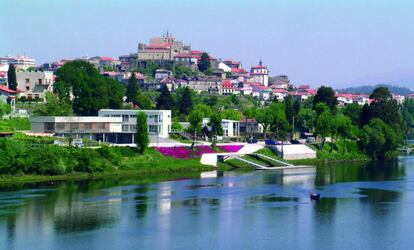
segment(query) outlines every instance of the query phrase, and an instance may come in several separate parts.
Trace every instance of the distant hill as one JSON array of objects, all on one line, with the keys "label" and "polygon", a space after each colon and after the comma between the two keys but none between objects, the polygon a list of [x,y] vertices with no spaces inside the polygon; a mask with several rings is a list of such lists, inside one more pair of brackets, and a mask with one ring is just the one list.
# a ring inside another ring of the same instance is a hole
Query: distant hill
[{"label": "distant hill", "polygon": [[391,93],[401,95],[407,95],[413,93],[409,88],[397,86],[395,85],[380,84],[376,85],[367,85],[355,87],[350,87],[336,90],[340,93],[350,93],[367,94],[371,94],[375,88],[382,87],[387,87],[390,91]]}]

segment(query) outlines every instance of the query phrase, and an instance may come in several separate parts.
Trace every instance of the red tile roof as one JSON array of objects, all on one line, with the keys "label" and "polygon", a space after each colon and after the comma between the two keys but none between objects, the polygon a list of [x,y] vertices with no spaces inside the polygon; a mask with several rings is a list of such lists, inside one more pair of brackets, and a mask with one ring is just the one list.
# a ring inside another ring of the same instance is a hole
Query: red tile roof
[{"label": "red tile roof", "polygon": [[256,65],[258,66],[253,66],[252,69],[267,69],[267,67],[265,66]]},{"label": "red tile roof", "polygon": [[284,89],[273,89],[272,92],[275,93],[288,93],[288,91]]},{"label": "red tile roof", "polygon": [[10,94],[14,94],[17,92],[15,91],[10,89],[6,86],[4,85],[0,85],[0,91],[6,92],[6,93]]},{"label": "red tile roof", "polygon": [[241,68],[232,68],[231,71],[233,73],[247,73],[245,69]]}]

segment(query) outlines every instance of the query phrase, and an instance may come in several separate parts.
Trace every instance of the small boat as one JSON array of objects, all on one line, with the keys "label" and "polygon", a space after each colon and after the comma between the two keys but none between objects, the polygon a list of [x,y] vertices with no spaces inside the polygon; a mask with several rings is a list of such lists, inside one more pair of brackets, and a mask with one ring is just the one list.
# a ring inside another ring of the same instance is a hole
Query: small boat
[{"label": "small boat", "polygon": [[318,201],[320,198],[320,194],[318,193],[311,193],[310,195],[310,199],[313,200]]}]

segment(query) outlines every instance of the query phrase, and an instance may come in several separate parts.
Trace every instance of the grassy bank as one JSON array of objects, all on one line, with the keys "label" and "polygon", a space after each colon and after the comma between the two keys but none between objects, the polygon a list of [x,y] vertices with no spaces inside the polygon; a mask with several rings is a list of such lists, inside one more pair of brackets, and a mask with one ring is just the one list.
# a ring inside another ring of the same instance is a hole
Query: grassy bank
[{"label": "grassy bank", "polygon": [[0,119],[0,131],[3,132],[9,132],[25,130],[30,130],[31,126],[28,118],[13,118],[11,119]]}]

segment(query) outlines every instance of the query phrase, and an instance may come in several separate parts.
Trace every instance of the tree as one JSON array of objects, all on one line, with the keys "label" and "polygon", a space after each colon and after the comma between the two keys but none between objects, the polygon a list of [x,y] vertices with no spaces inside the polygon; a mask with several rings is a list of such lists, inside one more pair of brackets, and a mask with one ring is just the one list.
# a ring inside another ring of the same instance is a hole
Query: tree
[{"label": "tree", "polygon": [[211,68],[211,64],[210,59],[208,54],[204,52],[205,53],[202,53],[200,61],[198,65],[198,67],[201,72],[205,72]]},{"label": "tree", "polygon": [[392,95],[388,88],[386,87],[379,87],[375,89],[374,89],[369,98],[378,101],[387,101],[392,99]]},{"label": "tree", "polygon": [[174,101],[168,88],[165,84],[161,88],[160,95],[157,100],[156,108],[160,110],[172,110],[174,107]]},{"label": "tree", "polygon": [[7,74],[8,78],[8,87],[13,90],[16,91],[17,89],[17,82],[16,73],[16,69],[14,64],[10,64],[9,67]]},{"label": "tree", "polygon": [[196,138],[198,137],[202,130],[202,126],[203,116],[202,112],[198,110],[193,110],[188,117],[189,125],[187,131],[192,134],[193,140],[193,142],[191,146],[192,149],[195,144]]},{"label": "tree", "polygon": [[11,108],[10,105],[7,104],[1,101],[0,102],[0,121],[3,117],[3,116],[11,112]]},{"label": "tree", "polygon": [[332,129],[331,130],[332,121],[333,117],[331,112],[328,109],[321,114],[317,118],[315,131],[317,135],[321,137],[322,140],[321,141],[320,149],[323,150],[326,139],[327,136],[331,133]]},{"label": "tree", "polygon": [[318,102],[314,108],[315,112],[316,111],[317,116],[318,116],[324,112],[326,111],[330,111],[330,110],[327,104],[322,102],[319,103]]},{"label": "tree", "polygon": [[383,87],[379,87],[373,91],[373,92],[370,96],[371,99],[374,99],[370,106],[370,111],[372,115],[372,118],[379,118],[383,120],[387,124],[395,128],[403,129],[403,120],[400,111],[400,107],[397,101],[393,99],[391,94],[388,89],[389,88]]},{"label": "tree", "polygon": [[142,154],[143,154],[147,148],[149,143],[149,139],[147,121],[147,117],[145,113],[143,112],[138,112],[137,115],[136,139],[136,141],[137,151]]},{"label": "tree", "polygon": [[211,107],[216,105],[218,102],[218,97],[214,95],[212,95],[202,101],[205,103],[205,104],[211,106]]},{"label": "tree", "polygon": [[343,149],[342,154],[345,154],[346,150],[346,139],[351,138],[352,136],[352,122],[350,118],[344,115],[340,114],[336,116],[336,127],[338,135],[342,138],[343,142]]},{"label": "tree", "polygon": [[298,125],[301,129],[302,131],[309,132],[313,130],[317,116],[315,111],[310,108],[304,108],[302,109],[301,109],[298,115]]},{"label": "tree", "polygon": [[273,115],[272,116],[272,121],[271,128],[274,132],[276,136],[275,137],[279,140],[285,141],[286,137],[289,127],[289,123],[286,117],[286,112],[284,103],[278,102],[280,103],[273,103],[270,107],[271,110]]},{"label": "tree", "polygon": [[297,118],[300,110],[301,109],[301,105],[299,99],[294,98],[291,96],[287,96],[284,100],[286,118],[291,127],[292,135],[292,139],[295,132],[295,126],[297,122]]},{"label": "tree", "polygon": [[361,128],[368,124],[372,118],[373,117],[371,109],[369,105],[370,104],[364,104],[364,107],[363,105],[360,117],[360,124],[359,124]]},{"label": "tree", "polygon": [[148,95],[142,93],[138,93],[133,100],[134,103],[141,109],[152,109],[153,107],[153,102],[149,96],[148,98]]},{"label": "tree", "polygon": [[101,76],[95,67],[91,64],[87,62],[78,60],[67,63],[57,70],[57,81],[54,86],[59,99],[72,103],[74,112],[79,115],[96,115],[99,109],[106,108],[110,108],[117,109],[122,107],[124,94],[124,88],[120,83],[112,79]]},{"label": "tree", "polygon": [[273,114],[271,109],[269,108],[271,107],[266,107],[256,111],[256,120],[263,128],[263,138],[266,139],[266,133],[270,125],[272,124],[273,120]]},{"label": "tree", "polygon": [[222,117],[225,119],[240,121],[242,117],[242,113],[241,115],[240,111],[233,109],[227,109],[222,112]]},{"label": "tree", "polygon": [[382,159],[386,158],[391,155],[391,153],[397,149],[399,140],[398,135],[393,129],[379,118],[373,118],[369,123],[369,124],[364,126],[361,133],[361,143],[364,151],[368,154],[375,159]]},{"label": "tree", "polygon": [[335,92],[331,87],[321,86],[318,90],[313,100],[313,107],[315,108],[318,103],[324,103],[330,108],[331,112],[335,113],[336,106],[338,103],[337,99],[335,95]]},{"label": "tree", "polygon": [[353,104],[349,104],[344,108],[343,113],[344,115],[348,116],[351,120],[353,124],[359,126],[361,119],[362,107],[356,103],[351,103]]},{"label": "tree", "polygon": [[133,102],[135,105],[134,100],[137,95],[139,89],[138,87],[137,80],[136,76],[134,72],[132,72],[130,79],[129,78],[128,83],[126,89],[126,102]]},{"label": "tree", "polygon": [[213,149],[216,146],[217,136],[221,136],[223,135],[222,120],[220,113],[213,113],[213,114],[210,119],[210,121],[208,125],[211,127],[211,133],[213,142],[212,145]]},{"label": "tree", "polygon": [[414,99],[406,99],[403,104],[402,108],[402,112],[403,118],[407,126],[408,131],[407,131],[408,133],[414,129]]},{"label": "tree", "polygon": [[179,112],[182,114],[188,115],[192,110],[193,108],[193,101],[192,94],[191,90],[187,87],[185,87],[181,96],[181,98],[179,101]]},{"label": "tree", "polygon": [[63,100],[59,100],[59,99],[56,94],[47,91],[46,95],[45,100],[46,98],[46,103],[36,107],[35,111],[34,109],[34,114],[41,116],[66,116],[73,115],[73,112],[71,104]]},{"label": "tree", "polygon": [[213,113],[213,111],[210,106],[206,105],[207,104],[200,103],[195,106],[195,110],[197,110],[201,112],[204,118],[205,117],[211,117],[211,116]]}]

